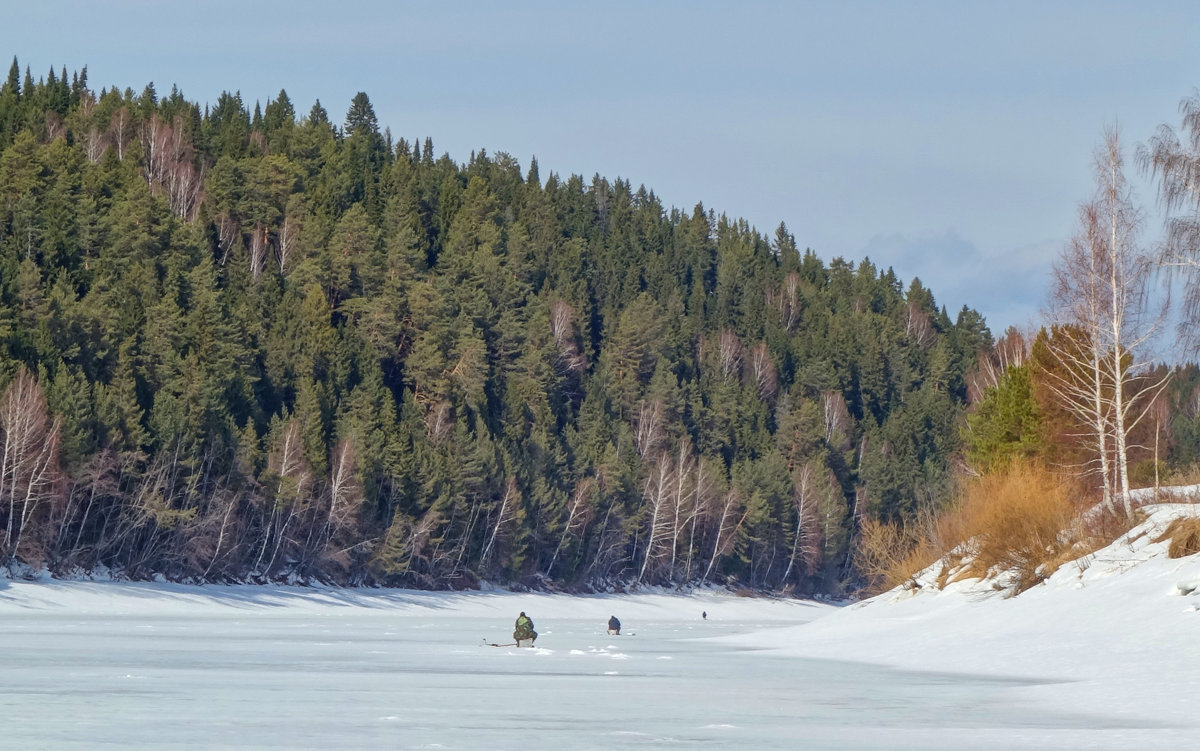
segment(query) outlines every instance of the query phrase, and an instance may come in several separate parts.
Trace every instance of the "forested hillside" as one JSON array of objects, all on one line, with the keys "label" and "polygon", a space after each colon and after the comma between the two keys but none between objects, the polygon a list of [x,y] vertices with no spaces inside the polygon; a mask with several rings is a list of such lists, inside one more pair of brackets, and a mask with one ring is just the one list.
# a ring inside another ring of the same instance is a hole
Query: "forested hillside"
[{"label": "forested hillside", "polygon": [[14,61],[0,100],[0,558],[59,571],[105,567],[124,576],[217,580],[303,579],[425,587],[466,587],[484,580],[510,585],[580,587],[635,583],[733,582],[758,588],[828,591],[847,581],[860,518],[903,519],[946,499],[970,369],[993,342],[981,316],[967,308],[950,318],[925,288],[872,265],[803,253],[782,224],[772,237],[700,205],[683,212],[621,179],[565,177],[481,149],[462,164],[435,152],[431,140],[396,138],[378,123],[367,94],[356,95],[342,119],[318,104],[299,114],[284,91],[261,107],[228,93],[203,108],[176,91],[89,90],[86,71],[33,78]]}]

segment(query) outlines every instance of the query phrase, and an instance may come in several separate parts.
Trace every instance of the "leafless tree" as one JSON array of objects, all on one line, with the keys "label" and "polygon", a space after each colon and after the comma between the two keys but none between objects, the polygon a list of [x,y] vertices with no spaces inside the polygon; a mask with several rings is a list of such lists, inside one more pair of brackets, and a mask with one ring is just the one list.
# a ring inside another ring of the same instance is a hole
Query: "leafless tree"
[{"label": "leafless tree", "polygon": [[95,164],[99,162],[110,145],[110,139],[108,134],[102,133],[93,125],[88,131],[84,143],[85,155],[89,162]]},{"label": "leafless tree", "polygon": [[791,333],[799,321],[800,313],[799,291],[800,287],[800,276],[798,272],[792,271],[786,275],[781,295],[781,319],[786,331]]},{"label": "leafless tree", "polygon": [[577,343],[577,334],[574,322],[575,314],[571,306],[559,299],[552,303],[550,313],[551,330],[560,359],[569,371],[578,372],[586,369],[587,361]]},{"label": "leafless tree", "polygon": [[156,113],[148,120],[143,122],[140,129],[145,161],[144,170],[144,176],[149,186],[153,187],[157,184],[161,184],[163,172],[165,172],[167,145],[170,138],[170,128]]},{"label": "leafless tree", "polygon": [[968,401],[973,404],[978,402],[988,390],[996,387],[1009,368],[1021,366],[1028,358],[1030,353],[1028,338],[1020,331],[1014,327],[1010,327],[989,352],[981,352],[978,356],[976,364],[967,377]]},{"label": "leafless tree", "polygon": [[1165,213],[1166,235],[1159,261],[1169,271],[1182,275],[1185,281],[1182,292],[1182,313],[1178,332],[1181,343],[1193,351],[1200,348],[1200,89],[1180,102],[1182,140],[1170,126],[1162,124],[1146,146],[1138,149],[1137,160],[1140,167],[1156,181],[1159,203]]},{"label": "leafless tree", "polygon": [[670,538],[673,521],[670,517],[673,508],[671,491],[674,484],[674,464],[668,452],[663,452],[657,456],[651,472],[647,475],[643,489],[643,496],[649,515],[643,559],[637,581],[643,581],[652,561],[656,561],[672,552],[665,550],[667,542]]},{"label": "leafless tree", "polygon": [[552,574],[555,565],[569,537],[582,538],[585,529],[591,518],[593,512],[594,494],[599,486],[594,477],[584,477],[576,485],[568,511],[568,516],[558,543],[547,568],[547,575]]},{"label": "leafless tree", "polygon": [[436,504],[418,519],[399,514],[393,520],[385,536],[378,561],[385,572],[392,576],[409,577],[432,583],[428,576],[432,563],[431,539],[445,520]]},{"label": "leafless tree", "polygon": [[45,118],[46,142],[49,143],[66,136],[66,127],[58,113],[52,111],[48,111]]},{"label": "leafless tree", "polygon": [[1080,230],[1056,260],[1050,313],[1061,335],[1050,353],[1060,368],[1050,371],[1049,385],[1061,402],[1087,428],[1094,448],[1092,470],[1100,472],[1104,505],[1112,511],[1118,499],[1127,515],[1132,515],[1128,470],[1128,436],[1149,405],[1146,399],[1162,387],[1162,382],[1141,390],[1133,388],[1147,364],[1138,359],[1163,317],[1147,313],[1148,278],[1152,268],[1150,256],[1137,244],[1141,217],[1132,202],[1123,171],[1123,158],[1117,131],[1110,128],[1096,157],[1097,195],[1080,209]]},{"label": "leafless tree", "polygon": [[188,480],[179,487],[177,483],[179,466],[177,452],[163,451],[157,454],[134,480],[126,501],[119,505],[114,540],[106,548],[112,559],[119,563],[129,575],[136,576],[154,572],[177,574],[183,571],[198,571],[206,545],[193,543],[194,535],[199,526],[199,507],[189,502],[195,498],[195,486]]},{"label": "leafless tree", "polygon": [[436,445],[442,444],[450,435],[454,426],[454,415],[453,404],[449,399],[444,399],[427,407],[425,417],[425,423],[429,440]]},{"label": "leafless tree", "polygon": [[97,506],[101,497],[116,494],[118,490],[115,453],[108,447],[91,456],[71,482],[66,495],[66,504],[54,552],[54,565],[61,566],[66,562],[77,564],[81,549],[81,540],[92,516],[93,508]]},{"label": "leafless tree", "polygon": [[288,546],[289,530],[302,518],[311,498],[314,476],[303,454],[302,427],[299,417],[292,417],[284,426],[268,459],[268,471],[275,481],[275,493],[269,499],[260,548],[253,568],[257,573],[265,575],[270,573],[281,551]]},{"label": "leafless tree", "polygon": [[744,500],[738,490],[730,489],[724,496],[720,506],[720,512],[715,531],[713,549],[702,580],[707,582],[719,559],[730,552],[738,529],[745,517],[745,505]]},{"label": "leafless tree", "polygon": [[212,492],[204,520],[208,529],[205,538],[212,540],[211,551],[207,558],[207,563],[200,577],[206,581],[216,573],[227,572],[234,576],[238,571],[238,565],[244,562],[241,558],[245,532],[245,519],[239,512],[245,493],[225,485],[221,485]]},{"label": "leafless tree", "polygon": [[87,133],[83,140],[85,155],[89,162],[94,164],[99,162],[109,145],[109,141],[107,135],[100,132],[93,120],[96,108],[96,100],[94,94],[90,91],[85,89],[81,94],[77,114],[80,124],[77,129],[82,131],[86,125]]},{"label": "leafless tree", "polygon": [[1170,405],[1161,391],[1151,400],[1148,410],[1149,416],[1152,420],[1153,424],[1152,454],[1154,470],[1154,486],[1157,491],[1160,487],[1160,440],[1164,432],[1164,427],[1169,426],[1172,418]]},{"label": "leafless tree", "polygon": [[671,528],[670,559],[668,566],[668,572],[671,577],[676,577],[676,564],[681,535],[697,513],[694,503],[695,498],[692,486],[697,480],[696,473],[700,466],[692,449],[690,439],[685,435],[677,447],[674,471],[674,486],[671,493],[670,524]]},{"label": "leafless tree", "polygon": [[751,351],[751,363],[756,387],[760,397],[765,400],[772,400],[778,391],[778,374],[765,342],[758,342]]},{"label": "leafless tree", "polygon": [[520,491],[515,476],[510,476],[507,481],[504,494],[488,539],[481,556],[480,563],[481,569],[485,569],[492,551],[495,545],[497,538],[516,516],[516,510],[520,500]]},{"label": "leafless tree", "polygon": [[693,557],[698,549],[698,534],[701,524],[706,524],[711,513],[718,494],[713,473],[703,460],[698,460],[696,464],[695,479],[692,485],[692,496],[689,514],[689,537],[684,572],[684,580],[691,580],[693,568]]},{"label": "leafless tree", "polygon": [[252,279],[256,281],[260,280],[266,267],[268,252],[270,247],[268,230],[261,223],[255,225],[250,234],[249,253],[249,268]]},{"label": "leafless tree", "polygon": [[299,235],[303,225],[303,217],[300,211],[293,205],[289,205],[289,210],[285,215],[279,230],[278,242],[275,247],[275,258],[281,275],[286,277],[296,264],[296,259]]},{"label": "leafless tree", "polygon": [[841,449],[845,449],[850,437],[851,428],[853,424],[842,391],[827,391],[822,393],[823,420],[825,429],[825,440],[831,446]]},{"label": "leafless tree", "polygon": [[719,344],[719,351],[720,365],[723,378],[728,379],[732,377],[736,378],[740,376],[743,359],[742,344],[733,329],[725,329],[720,333]]},{"label": "leafless tree", "polygon": [[796,524],[790,556],[782,581],[787,582],[798,560],[805,573],[811,572],[819,561],[821,552],[820,534],[821,526],[819,511],[819,498],[816,480],[817,474],[811,462],[805,462],[794,474],[792,499],[796,513]]},{"label": "leafless tree", "polygon": [[216,221],[218,233],[218,245],[222,252],[220,265],[224,266],[235,244],[241,240],[241,228],[239,223],[230,213],[226,212],[220,215]]},{"label": "leafless tree", "polygon": [[122,106],[115,111],[110,121],[109,134],[112,144],[117,150],[118,159],[123,160],[126,146],[130,140],[132,128],[132,120],[127,106]]},{"label": "leafless tree", "polygon": [[634,442],[639,456],[644,458],[654,456],[666,438],[662,404],[658,399],[640,401],[638,415],[634,428]]},{"label": "leafless tree", "polygon": [[49,416],[44,395],[36,377],[22,366],[0,400],[0,512],[4,517],[3,539],[0,543],[0,554],[10,565],[22,551],[22,544],[42,507],[58,502],[60,419]]},{"label": "leafless tree", "polygon": [[348,551],[359,543],[357,531],[361,508],[365,498],[358,474],[357,456],[354,439],[347,437],[339,441],[331,453],[329,478],[325,494],[327,506],[321,534],[321,559],[324,564],[333,563],[345,570],[349,567]]},{"label": "leafless tree", "polygon": [[909,300],[904,309],[905,336],[920,348],[925,350],[935,342],[935,334],[930,316],[924,311],[916,300]]},{"label": "leafless tree", "polygon": [[1185,400],[1181,402],[1182,415],[1190,420],[1195,420],[1197,416],[1200,416],[1200,384],[1193,389],[1190,396]]},{"label": "leafless tree", "polygon": [[165,197],[173,213],[181,219],[192,220],[198,207],[203,177],[196,168],[194,150],[186,135],[186,131],[182,117],[176,116],[173,123],[166,123],[155,113],[141,125],[141,137],[144,153],[144,175],[151,190]]}]

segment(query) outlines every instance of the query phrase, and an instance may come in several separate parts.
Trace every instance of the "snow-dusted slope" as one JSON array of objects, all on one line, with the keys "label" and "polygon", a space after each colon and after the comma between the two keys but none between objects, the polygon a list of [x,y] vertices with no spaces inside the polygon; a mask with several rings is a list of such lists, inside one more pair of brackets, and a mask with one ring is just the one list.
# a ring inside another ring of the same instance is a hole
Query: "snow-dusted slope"
[{"label": "snow-dusted slope", "polygon": [[794,656],[830,656],[903,667],[1034,679],[1044,684],[1026,689],[1031,700],[1064,710],[1098,713],[1112,717],[1140,717],[1166,724],[1179,721],[1194,723],[1200,714],[1200,554],[1174,560],[1167,557],[1167,542],[1153,542],[1176,516],[1200,514],[1200,505],[1165,504],[1147,507],[1148,519],[1108,547],[1060,568],[1049,580],[1011,599],[990,580],[960,581],[937,591],[928,578],[921,589],[899,589],[856,604],[800,627],[733,637],[736,643],[773,649]]}]

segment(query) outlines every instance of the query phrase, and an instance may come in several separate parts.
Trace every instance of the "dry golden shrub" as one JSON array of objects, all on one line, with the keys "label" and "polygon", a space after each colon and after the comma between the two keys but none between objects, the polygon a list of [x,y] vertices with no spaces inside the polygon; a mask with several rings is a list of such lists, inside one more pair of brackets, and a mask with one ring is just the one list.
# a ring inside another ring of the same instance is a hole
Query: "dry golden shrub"
[{"label": "dry golden shrub", "polygon": [[970,576],[982,577],[993,571],[1010,572],[1013,576],[1013,594],[1021,592],[1046,578],[1061,562],[1083,536],[1076,503],[1079,493],[1074,482],[1038,463],[1030,462],[1015,462],[1006,467],[968,482],[963,488],[960,503],[948,517],[947,524],[960,541],[960,553],[969,559]]},{"label": "dry golden shrub", "polygon": [[1169,539],[1168,556],[1173,559],[1200,553],[1200,517],[1183,517],[1173,520],[1161,536],[1153,541],[1157,543]]},{"label": "dry golden shrub", "polygon": [[910,582],[917,573],[935,562],[940,556],[924,535],[916,534],[914,528],[867,518],[861,523],[859,544],[856,550],[856,565],[868,582],[867,593],[874,594],[886,591]]},{"label": "dry golden shrub", "polygon": [[981,477],[967,479],[961,486],[954,504],[935,518],[904,526],[869,520],[863,522],[857,564],[876,592],[912,582],[916,574],[941,559],[943,565],[935,581],[937,587],[962,579],[985,577],[991,573],[1008,572],[1014,595],[1042,581],[1063,564],[1086,555],[1130,528],[1128,520],[1095,513],[1085,517],[1078,500],[1086,494],[1075,480],[1035,462],[1021,460]]}]

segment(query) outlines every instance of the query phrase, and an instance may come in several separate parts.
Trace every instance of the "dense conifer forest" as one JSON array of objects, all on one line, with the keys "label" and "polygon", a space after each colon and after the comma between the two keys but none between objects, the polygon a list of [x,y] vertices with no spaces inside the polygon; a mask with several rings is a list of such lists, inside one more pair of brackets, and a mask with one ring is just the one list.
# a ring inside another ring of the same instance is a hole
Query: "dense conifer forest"
[{"label": "dense conifer forest", "polygon": [[700,205],[689,211],[666,207],[652,191],[620,179],[566,177],[481,149],[459,164],[424,138],[398,138],[380,125],[364,92],[336,119],[319,102],[300,114],[283,90],[263,107],[226,92],[210,107],[189,101],[178,91],[89,89],[86,69],[34,78],[14,61],[0,95],[0,552],[5,562],[66,573],[103,568],[122,576],[218,581],[308,580],[432,588],[502,585],[568,588],[711,582],[798,592],[835,591],[854,581],[853,554],[861,519],[905,520],[944,503],[951,489],[972,372],[994,349],[982,316],[967,307],[950,316],[924,287],[864,261],[820,260],[781,224],[772,236]]}]

